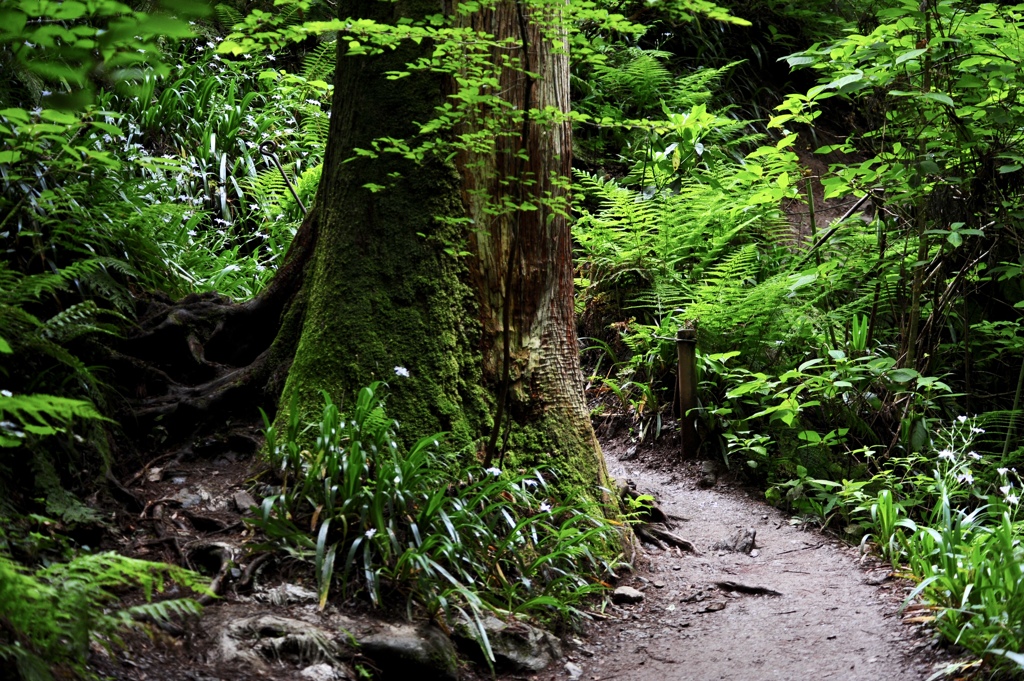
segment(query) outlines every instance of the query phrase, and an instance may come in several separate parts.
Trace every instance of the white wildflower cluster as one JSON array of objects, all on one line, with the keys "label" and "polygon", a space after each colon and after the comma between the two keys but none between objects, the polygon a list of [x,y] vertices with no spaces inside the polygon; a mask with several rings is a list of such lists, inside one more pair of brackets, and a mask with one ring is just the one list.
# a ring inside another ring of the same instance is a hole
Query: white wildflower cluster
[{"label": "white wildflower cluster", "polygon": [[[1020,476],[1015,468],[1000,467],[996,470],[1003,484],[998,488],[1004,499],[1010,506],[1016,506],[1020,500],[1020,494],[1018,491],[1020,484]],[[1015,480],[1011,480],[1011,474]]]},{"label": "white wildflower cluster", "polygon": [[936,455],[939,472],[949,479],[953,480],[962,485],[970,486],[974,484],[975,478],[970,467],[972,462],[979,462],[983,460],[983,456],[971,448],[977,436],[985,433],[984,429],[977,427],[973,418],[961,414],[954,421],[949,428],[942,429],[937,433],[938,445]]}]

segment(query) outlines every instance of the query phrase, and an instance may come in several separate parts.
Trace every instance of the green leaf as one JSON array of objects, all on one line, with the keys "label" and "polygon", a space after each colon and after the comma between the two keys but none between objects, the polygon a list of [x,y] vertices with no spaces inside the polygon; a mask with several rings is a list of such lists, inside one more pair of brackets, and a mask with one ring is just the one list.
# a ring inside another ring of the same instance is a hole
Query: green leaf
[{"label": "green leaf", "polygon": [[915,59],[928,51],[923,48],[921,49],[917,49],[911,50],[902,54],[895,60],[895,64],[898,65],[910,60]]},{"label": "green leaf", "polygon": [[894,371],[888,375],[890,379],[898,383],[906,383],[918,377],[919,374],[916,370],[908,368],[901,368]]},{"label": "green leaf", "polygon": [[784,58],[792,69],[793,67],[816,63],[819,58],[808,56],[790,56]]},{"label": "green leaf", "polygon": [[815,431],[810,430],[806,430],[799,433],[798,436],[799,439],[812,443],[820,443],[822,440],[821,436]]},{"label": "green leaf", "polygon": [[75,0],[63,0],[62,2],[54,3],[48,7],[53,7],[49,16],[58,20],[72,20],[77,19],[85,15],[87,10],[86,6],[82,3]]},{"label": "green leaf", "polygon": [[921,97],[933,100],[949,106],[955,106],[954,101],[946,94],[935,92],[925,92],[920,95]]},{"label": "green leaf", "polygon": [[76,115],[52,109],[44,109],[40,114],[41,119],[64,125],[73,125],[79,123],[80,119]]},{"label": "green leaf", "polygon": [[851,85],[858,83],[863,80],[863,72],[858,71],[838,79],[828,84],[828,88],[839,90]]}]

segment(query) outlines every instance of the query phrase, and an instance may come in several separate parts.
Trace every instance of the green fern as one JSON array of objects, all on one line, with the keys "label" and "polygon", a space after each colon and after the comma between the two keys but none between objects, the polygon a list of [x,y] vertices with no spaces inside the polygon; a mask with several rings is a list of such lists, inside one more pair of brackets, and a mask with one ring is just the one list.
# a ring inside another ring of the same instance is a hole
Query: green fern
[{"label": "green fern", "polygon": [[235,8],[222,2],[214,6],[214,14],[219,24],[225,29],[231,30],[235,25],[244,22],[244,16]]},{"label": "green fern", "polygon": [[316,80],[331,81],[335,67],[337,43],[334,39],[320,43],[307,54],[303,62],[302,77],[309,81]]},{"label": "green fern", "polygon": [[[84,674],[89,645],[94,641],[106,647],[119,643],[118,632],[127,627],[137,626],[144,617],[161,623],[177,616],[199,614],[200,606],[189,598],[153,602],[155,594],[163,591],[166,583],[172,581],[199,592],[207,591],[199,575],[175,566],[148,562],[107,553],[81,555],[66,563],[55,563],[31,573],[0,551],[0,660],[8,660],[25,681],[51,681],[54,670],[79,675]],[[147,604],[124,609],[110,609],[109,605],[116,600],[115,591],[126,587],[141,589]]]}]

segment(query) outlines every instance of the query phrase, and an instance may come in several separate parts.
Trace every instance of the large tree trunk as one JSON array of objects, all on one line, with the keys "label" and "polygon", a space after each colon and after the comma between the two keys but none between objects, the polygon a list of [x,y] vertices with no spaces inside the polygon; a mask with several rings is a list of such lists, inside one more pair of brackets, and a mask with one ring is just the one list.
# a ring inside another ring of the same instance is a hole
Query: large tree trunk
[{"label": "large tree trunk", "polygon": [[[412,438],[440,430],[450,432],[455,446],[492,462],[519,467],[541,465],[557,469],[563,488],[584,491],[594,499],[597,484],[606,482],[604,464],[586,412],[573,317],[571,243],[565,213],[571,149],[569,122],[521,122],[491,150],[460,153],[453,161],[431,156],[418,163],[387,152],[372,158],[354,153],[382,138],[417,140],[418,123],[432,119],[452,82],[423,72],[395,81],[385,77],[434,49],[410,43],[376,56],[349,56],[339,49],[329,146],[317,201],[318,241],[309,277],[306,315],[282,404],[298,389],[303,412],[313,415],[321,405],[320,389],[340,397],[375,379],[389,382],[389,412]],[[565,49],[555,50],[519,5],[508,1],[471,17],[472,25],[499,38],[514,37],[519,49],[495,48],[515,57],[500,75],[502,96],[519,111],[549,107],[568,112],[568,65]],[[438,11],[433,2],[368,2],[357,3],[362,15],[387,23]],[[532,204],[536,209],[488,210],[510,202]],[[407,369],[409,378],[396,375],[395,367]],[[473,132],[471,120],[459,132]],[[387,188],[374,193],[367,185]]]},{"label": "large tree trunk", "polygon": [[[548,467],[556,471],[562,492],[597,499],[606,480],[604,463],[587,415],[573,319],[571,241],[565,215],[571,150],[569,122],[557,114],[541,122],[521,115],[530,110],[568,111],[568,66],[564,46],[543,37],[536,21],[517,3],[505,2],[465,19],[470,26],[511,42],[493,49],[492,61],[506,66],[496,72],[502,97],[513,106],[479,110],[477,120],[465,119],[448,139],[485,130],[501,110],[513,112],[491,145],[454,154],[430,153],[415,161],[396,153],[360,154],[385,137],[421,144],[419,124],[433,119],[456,79],[422,71],[396,81],[387,75],[432,52],[435,46],[410,41],[376,55],[351,55],[339,47],[330,134],[319,194],[272,286],[255,300],[239,307],[214,296],[192,297],[175,305],[156,304],[120,356],[135,375],[135,416],[141,416],[139,430],[163,437],[179,431],[184,450],[230,418],[243,426],[259,405],[271,411],[276,398],[286,410],[296,395],[303,420],[315,420],[323,405],[322,390],[341,401],[375,379],[387,381],[389,414],[400,422],[406,440],[446,430],[454,453],[511,468]],[[359,1],[342,4],[341,14],[389,23],[439,12],[436,0]]]}]

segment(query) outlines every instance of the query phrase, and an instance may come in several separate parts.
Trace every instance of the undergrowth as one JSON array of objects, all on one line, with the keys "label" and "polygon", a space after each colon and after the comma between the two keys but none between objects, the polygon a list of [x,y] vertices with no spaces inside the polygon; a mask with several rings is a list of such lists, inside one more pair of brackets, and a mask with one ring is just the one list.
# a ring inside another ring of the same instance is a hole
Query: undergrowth
[{"label": "undergrowth", "polygon": [[461,614],[477,635],[488,658],[492,658],[480,617],[483,611],[534,614],[546,619],[568,616],[589,595],[603,590],[618,540],[616,529],[592,509],[555,498],[545,471],[513,471],[457,465],[454,458],[441,456],[439,446],[444,434],[421,438],[405,452],[394,435],[398,425],[387,417],[383,402],[383,384],[375,383],[361,390],[348,410],[342,411],[326,396],[320,423],[304,426],[292,408],[285,431],[280,433],[265,417],[266,451],[276,491],[266,497],[252,523],[264,533],[267,544],[314,563],[322,609],[334,588],[342,599],[363,593],[376,605],[397,598],[405,600],[411,616],[413,605],[425,607],[433,616],[449,618]]}]

